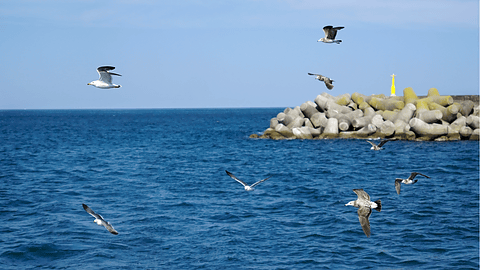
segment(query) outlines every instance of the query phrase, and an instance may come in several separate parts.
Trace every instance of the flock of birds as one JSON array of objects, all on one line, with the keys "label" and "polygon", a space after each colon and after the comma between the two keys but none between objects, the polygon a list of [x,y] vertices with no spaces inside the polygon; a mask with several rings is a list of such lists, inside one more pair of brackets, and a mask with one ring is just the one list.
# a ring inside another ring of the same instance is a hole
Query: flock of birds
[{"label": "flock of birds", "polygon": [[[100,78],[87,84],[101,89],[120,88],[122,85],[117,85],[112,83],[112,75],[123,76],[119,74],[115,73],[109,71],[116,69],[112,66],[101,66],[96,69],[100,76]],[[339,44],[343,41],[335,39],[337,34],[337,31],[342,29],[345,27],[334,27],[329,25],[322,28],[326,36],[320,39],[316,42],[333,43]],[[334,80],[320,74],[308,73],[308,75],[316,76],[314,78],[324,82],[328,90],[332,90],[334,86],[333,85]]]},{"label": "flock of birds", "polygon": [[[369,237],[371,236],[369,218],[372,212],[372,208],[380,212],[382,207],[381,200],[371,201],[369,194],[362,189],[352,189],[357,195],[357,199],[353,201],[348,202],[345,206],[353,206],[358,208],[357,212],[360,224],[366,236]],[[87,205],[83,204],[82,205],[86,212],[93,216],[95,218],[94,223],[100,226],[104,226],[109,232],[115,235],[118,235],[118,233],[110,223],[104,220],[102,216],[96,213],[90,208]],[[400,195],[401,183],[406,184],[415,184],[418,180],[414,178],[419,175],[429,178],[431,178],[423,174],[417,172],[413,172],[407,179],[395,178],[395,188],[397,193]],[[269,179],[270,177],[258,181],[251,185],[246,184],[245,182],[239,179],[230,172],[226,171],[227,175],[238,182],[243,185],[246,191],[253,191],[255,186]]]},{"label": "flock of birds", "polygon": [[[374,202],[370,201],[370,196],[362,189],[352,189],[357,195],[357,200],[351,201],[344,206],[350,205],[359,208],[357,212],[360,223],[363,230],[367,237],[370,237],[370,227],[369,218],[371,214],[373,208],[379,212],[381,211],[381,199]],[[395,179],[395,188],[398,195],[400,195],[401,188],[401,184],[414,184],[419,180],[414,180],[417,175],[423,176],[427,178],[431,177],[418,172],[412,172],[410,176],[406,179],[398,178]],[[388,139],[380,141],[377,145],[371,141],[367,141],[373,146],[369,149],[377,151],[384,149],[381,147],[386,144],[388,141],[392,141],[396,139]]]},{"label": "flock of birds", "polygon": [[[353,206],[358,208],[357,212],[360,224],[367,238],[371,236],[369,218],[372,212],[372,208],[380,212],[382,207],[381,200],[371,201],[369,194],[362,189],[352,189],[357,195],[357,200],[348,202],[345,206]],[[96,213],[86,205],[82,204],[83,208],[91,215],[95,218],[94,222],[100,226],[104,226],[110,233],[117,235],[118,233],[109,222],[105,221],[102,216]],[[400,195],[401,188],[401,184],[414,184],[419,180],[415,178],[419,175],[427,178],[431,177],[418,172],[412,172],[407,179],[397,178],[395,180],[395,188],[398,195]],[[243,185],[244,189],[247,191],[253,191],[255,186],[271,178],[271,176],[249,185],[235,176],[230,171],[225,170],[226,174],[236,181]],[[371,150],[381,150],[383,145],[390,140],[383,140],[377,145],[369,141],[368,142],[372,144]]]},{"label": "flock of birds", "polygon": [[[357,213],[362,228],[366,236],[371,237],[369,218],[372,212],[372,208],[380,212],[382,207],[381,200],[370,201],[370,196],[362,189],[353,189],[358,198],[354,201],[349,202],[344,206],[353,206],[358,208]],[[120,76],[122,75],[110,71],[116,68],[112,66],[101,66],[97,68],[100,78],[87,84],[103,89],[116,88],[120,88],[121,86],[112,83],[112,75]],[[95,218],[94,222],[99,226],[103,226],[110,232],[115,235],[118,235],[118,233],[109,222],[105,221],[102,216],[96,213],[86,205],[82,204],[84,210]],[[326,36],[318,40],[325,43],[334,43],[339,44],[343,41],[335,39],[337,32],[345,27],[324,26],[323,30]],[[427,178],[431,178],[419,172],[413,172],[407,179],[395,178],[395,187],[397,194],[400,194],[401,188],[401,184],[413,184],[417,182],[415,178],[418,174]],[[251,185],[249,185],[235,176],[230,171],[225,171],[231,178],[242,184],[246,191],[253,191],[255,186],[271,178],[269,177],[258,181]],[[308,73],[308,75],[313,75],[317,79],[324,82],[326,86],[329,90],[333,89],[333,80],[325,76],[318,74]],[[371,150],[383,150],[382,146],[394,139],[382,140],[378,145],[370,141],[367,141],[372,145]]]},{"label": "flock of birds", "polygon": [[[366,236],[370,238],[370,227],[369,218],[372,212],[372,208],[380,212],[382,207],[381,200],[374,201],[370,201],[370,196],[362,189],[352,189],[357,195],[357,200],[348,202],[345,206],[349,206],[350,205],[359,208],[357,212],[360,224]],[[416,172],[412,172],[410,176],[406,179],[396,178],[395,181],[395,188],[398,195],[400,195],[401,183],[406,184],[414,184],[419,180],[414,180],[417,175],[420,175],[429,178],[431,178],[423,174]]]}]

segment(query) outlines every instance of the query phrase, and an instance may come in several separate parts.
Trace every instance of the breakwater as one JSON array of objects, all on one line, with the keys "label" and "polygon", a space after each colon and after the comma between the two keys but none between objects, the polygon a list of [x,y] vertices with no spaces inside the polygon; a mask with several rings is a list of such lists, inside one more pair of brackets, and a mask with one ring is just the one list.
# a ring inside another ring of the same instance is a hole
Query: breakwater
[{"label": "breakwater", "polygon": [[270,120],[270,126],[264,131],[262,135],[252,134],[250,138],[262,138],[278,140],[285,139],[317,139],[340,138],[357,138],[361,139],[374,138],[391,138],[405,140],[441,141],[456,140],[479,140],[480,130],[479,105],[478,96],[450,96],[440,95],[436,88],[429,89],[427,96],[417,96],[411,87],[403,89],[403,96],[385,96],[384,94],[367,96],[356,92],[352,94],[346,94],[335,96],[325,93],[317,96],[314,101],[308,101],[294,108],[287,108]]}]

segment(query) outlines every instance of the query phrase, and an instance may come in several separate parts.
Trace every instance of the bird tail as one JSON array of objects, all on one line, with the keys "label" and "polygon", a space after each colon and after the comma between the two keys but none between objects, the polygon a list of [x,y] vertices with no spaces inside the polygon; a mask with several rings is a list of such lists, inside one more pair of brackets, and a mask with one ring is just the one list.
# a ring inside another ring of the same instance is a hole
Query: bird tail
[{"label": "bird tail", "polygon": [[382,207],[381,202],[381,200],[378,200],[374,202],[378,205],[377,206],[375,209],[379,212],[380,212]]}]

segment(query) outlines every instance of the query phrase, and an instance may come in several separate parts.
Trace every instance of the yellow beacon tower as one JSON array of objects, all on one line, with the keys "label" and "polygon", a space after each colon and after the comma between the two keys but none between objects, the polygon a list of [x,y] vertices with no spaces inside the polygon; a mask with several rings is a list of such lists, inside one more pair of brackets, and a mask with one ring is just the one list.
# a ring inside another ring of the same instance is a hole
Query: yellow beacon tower
[{"label": "yellow beacon tower", "polygon": [[396,96],[395,93],[395,79],[394,79],[396,75],[394,74],[391,75],[392,79],[391,92],[391,96]]}]

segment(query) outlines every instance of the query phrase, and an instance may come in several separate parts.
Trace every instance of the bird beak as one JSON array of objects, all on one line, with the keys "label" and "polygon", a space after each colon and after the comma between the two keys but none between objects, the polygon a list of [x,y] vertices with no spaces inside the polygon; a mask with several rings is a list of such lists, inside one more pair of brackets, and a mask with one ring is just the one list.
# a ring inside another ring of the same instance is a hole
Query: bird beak
[{"label": "bird beak", "polygon": [[90,83],[86,84],[88,85],[92,84]]}]

